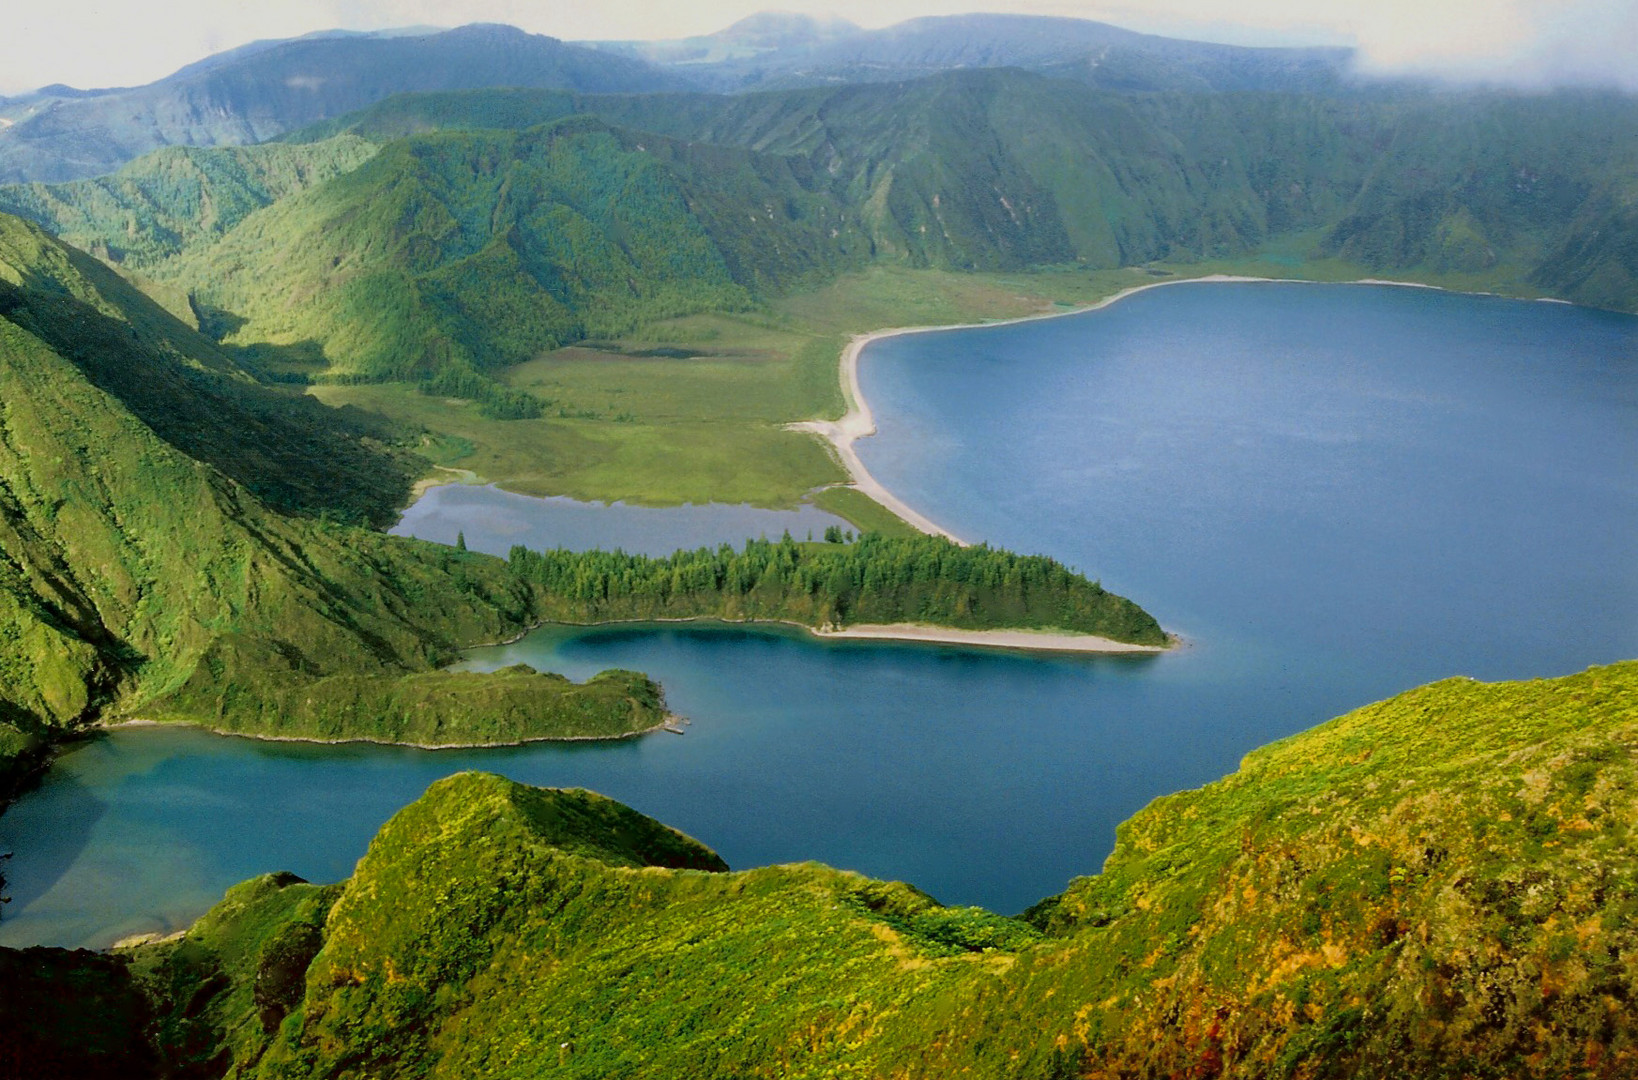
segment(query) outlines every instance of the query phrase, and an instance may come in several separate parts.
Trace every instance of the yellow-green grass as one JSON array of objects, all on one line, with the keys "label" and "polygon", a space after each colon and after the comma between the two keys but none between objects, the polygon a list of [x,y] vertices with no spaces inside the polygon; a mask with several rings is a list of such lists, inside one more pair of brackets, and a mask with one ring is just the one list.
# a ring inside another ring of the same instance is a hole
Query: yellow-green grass
[{"label": "yellow-green grass", "polygon": [[[539,420],[493,420],[460,399],[429,397],[406,385],[316,386],[311,392],[332,405],[352,404],[428,431],[440,465],[457,466],[516,493],[661,506],[720,501],[786,509],[808,500],[866,530],[905,531],[910,527],[863,493],[843,485],[847,478],[827,447],[812,434],[784,430],[793,421],[839,418],[844,408],[838,377],[839,355],[850,335],[895,326],[944,325],[1021,317],[1089,305],[1135,285],[1220,274],[1347,282],[1371,275],[1356,263],[1311,257],[1315,238],[1299,234],[1245,258],[1108,270],[1057,267],[1002,275],[877,266],[745,313],[706,313],[650,323],[620,339],[551,350],[501,373],[505,382],[551,403]],[[1461,289],[1482,284],[1456,275],[1407,274],[1407,279]]]},{"label": "yellow-green grass", "polygon": [[540,420],[485,419],[470,402],[424,395],[407,385],[315,386],[312,393],[331,405],[351,404],[428,431],[440,465],[458,467],[515,492],[662,506],[713,501],[783,508],[810,500],[861,528],[902,533],[910,527],[866,495],[841,485],[847,478],[827,447],[813,435],[784,430],[788,423],[843,414],[837,362],[849,335],[888,326],[929,325],[1016,317],[1090,302],[1151,277],[1141,271],[1089,272],[1072,269],[1000,275],[877,267],[841,278],[826,287],[779,300],[756,312],[702,314],[652,323],[619,340],[548,351],[503,373],[506,383],[552,402]]},{"label": "yellow-green grass", "polygon": [[847,520],[863,531],[880,533],[891,536],[914,535],[917,530],[865,493],[851,486],[835,486],[816,491],[809,500],[821,509]]},{"label": "yellow-green grass", "polygon": [[468,402],[423,396],[415,388],[401,385],[315,387],[314,393],[330,405],[351,404],[429,429],[443,437],[443,446],[471,444],[471,452],[442,463],[473,472],[481,482],[498,482],[510,491],[539,496],[564,495],[583,500],[623,501],[644,505],[722,502],[774,507],[795,505],[812,489],[846,480],[840,467],[816,439],[789,434],[776,424],[694,420],[660,423],[640,423],[548,417],[537,420],[502,421],[485,418]]}]

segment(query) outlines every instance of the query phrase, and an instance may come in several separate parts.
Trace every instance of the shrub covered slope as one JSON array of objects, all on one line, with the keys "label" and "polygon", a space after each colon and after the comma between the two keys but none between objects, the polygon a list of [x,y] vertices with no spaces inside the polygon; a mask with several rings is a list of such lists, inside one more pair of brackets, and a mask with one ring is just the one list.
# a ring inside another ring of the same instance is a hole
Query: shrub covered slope
[{"label": "shrub covered slope", "polygon": [[1041,263],[1076,262],[1092,268],[1241,256],[1283,237],[1304,237],[1303,255],[1340,256],[1371,271],[1444,275],[1624,310],[1638,309],[1638,237],[1632,222],[1638,159],[1638,100],[1629,95],[1569,91],[1528,95],[1379,86],[1334,93],[1116,93],[1015,71],[965,71],[888,85],[855,84],[730,96],[682,95],[589,96],[545,91],[403,95],[294,139],[350,134],[381,142],[432,129],[528,126],[574,113],[593,113],[623,127],[805,160],[843,206],[860,214],[874,257],[951,269],[1015,269]]},{"label": "shrub covered slope", "polygon": [[96,263],[14,218],[0,216],[0,551],[0,754],[7,765],[20,754],[96,717],[134,712],[240,730],[304,736],[406,738],[431,742],[500,741],[541,734],[617,733],[650,727],[661,718],[656,687],[629,673],[575,688],[555,677],[515,671],[492,678],[433,673],[459,646],[515,633],[534,618],[533,590],[498,561],[270,509],[281,501],[320,518],[350,509],[364,517],[401,497],[407,478],[395,458],[328,410],[259,385],[206,342]]},{"label": "shrub covered slope", "polygon": [[520,131],[442,133],[390,143],[358,170],[250,217],[220,242],[164,270],[166,276],[193,289],[205,303],[247,321],[231,330],[230,341],[319,342],[334,369],[369,378],[417,378],[449,366],[481,372],[528,359],[539,352],[583,337],[618,335],[645,321],[702,310],[744,308],[756,290],[788,288],[860,262],[864,249],[837,206],[801,162],[617,131],[590,117]]},{"label": "shrub covered slope", "polygon": [[1104,869],[1017,918],[940,905],[914,889],[808,864],[728,873],[709,851],[618,805],[583,792],[541,791],[477,773],[444,779],[384,826],[350,881],[326,891],[271,878],[239,887],[180,942],[145,946],[110,960],[87,954],[0,954],[25,991],[73,971],[90,988],[83,1012],[40,1008],[33,1030],[38,1044],[96,1018],[107,1026],[71,1049],[135,1063],[214,1060],[215,1072],[268,1077],[531,1076],[1324,1077],[1626,1077],[1638,1066],[1638,1027],[1632,1010],[1638,879],[1630,833],[1637,816],[1638,662],[1555,680],[1487,685],[1452,679],[1390,699],[1249,755],[1238,772],[1208,787],[1160,799],[1124,825]]}]

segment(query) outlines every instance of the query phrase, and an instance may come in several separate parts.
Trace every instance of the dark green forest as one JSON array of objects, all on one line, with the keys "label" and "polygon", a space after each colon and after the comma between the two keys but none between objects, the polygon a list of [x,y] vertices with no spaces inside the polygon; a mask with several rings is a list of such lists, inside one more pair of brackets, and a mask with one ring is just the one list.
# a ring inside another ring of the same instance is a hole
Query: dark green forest
[{"label": "dark green forest", "polygon": [[779,541],[751,541],[738,551],[727,545],[656,558],[622,553],[512,550],[508,563],[520,576],[544,589],[543,609],[553,621],[586,622],[672,618],[770,619],[823,628],[911,622],[970,629],[1037,628],[1098,635],[1133,644],[1163,646],[1169,641],[1155,620],[1138,606],[1046,557],[1018,555],[983,545],[963,547],[942,537],[865,535],[853,543],[801,544],[787,535]]}]

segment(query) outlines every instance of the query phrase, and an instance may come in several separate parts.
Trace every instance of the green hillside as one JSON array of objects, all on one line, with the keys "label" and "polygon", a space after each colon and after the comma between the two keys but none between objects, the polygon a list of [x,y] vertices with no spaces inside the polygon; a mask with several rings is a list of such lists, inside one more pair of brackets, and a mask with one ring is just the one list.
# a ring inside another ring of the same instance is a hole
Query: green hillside
[{"label": "green hillside", "polygon": [[26,1035],[30,1051],[137,1076],[209,1061],[237,1076],[811,1076],[1624,1077],[1638,1065],[1638,1023],[1626,1005],[1635,989],[1634,741],[1638,736],[1638,662],[1554,680],[1486,685],[1458,678],[1413,691],[1255,752],[1224,781],[1158,800],[1123,826],[1105,868],[1017,918],[940,905],[915,889],[805,863],[730,873],[704,848],[610,801],[582,792],[541,790],[470,772],[438,782],[382,829],[349,882],[324,889],[270,877],[241,886],[181,940],[117,954],[0,953],[9,988],[34,1000],[74,976],[72,1005],[41,1008]]},{"label": "green hillside", "polygon": [[499,91],[404,95],[292,139],[347,133],[379,141],[439,128],[515,127],[588,111],[624,127],[800,158],[828,179],[834,197],[863,214],[876,257],[949,269],[1013,269],[1057,261],[1099,267],[1244,257],[1283,237],[1304,237],[1298,256],[1341,257],[1362,270],[1429,275],[1517,291],[1538,290],[1598,306],[1638,309],[1638,236],[1630,226],[1638,164],[1638,101],[1629,95],[1568,91],[1528,95],[1379,86],[1334,92],[1118,93],[1015,71],[964,71],[888,85],[856,84],[754,94],[597,96]]},{"label": "green hillside", "polygon": [[590,336],[614,336],[647,321],[699,311],[745,308],[756,289],[783,289],[833,273],[853,261],[844,241],[829,234],[846,223],[830,199],[805,187],[803,171],[788,161],[613,130],[592,119],[575,119],[521,132],[444,133],[389,144],[367,164],[323,186],[251,216],[221,242],[166,269],[165,275],[192,287],[205,303],[235,316],[229,342],[320,343],[333,371],[374,379],[418,377],[449,366],[484,371],[526,360],[544,349]]},{"label": "green hillside", "polygon": [[[0,771],[28,752],[96,719],[133,715],[186,720],[225,729],[332,738],[367,737],[430,742],[503,741],[548,734],[621,734],[654,726],[663,714],[657,687],[639,675],[614,674],[582,686],[520,669],[478,678],[433,672],[461,646],[514,634],[534,620],[533,592],[500,562],[326,521],[353,496],[321,493],[379,484],[369,508],[400,498],[406,478],[396,459],[313,401],[289,399],[250,380],[212,347],[94,261],[13,218],[0,216],[0,550]],[[277,513],[256,492],[309,496],[316,520]]]},{"label": "green hillside", "polygon": [[219,238],[254,211],[351,170],[374,154],[377,146],[354,136],[295,146],[276,144],[210,150],[178,147],[156,151],[105,177],[54,184],[0,186],[0,212],[18,215],[46,226],[56,236],[112,262],[138,270]]},{"label": "green hillside", "polygon": [[55,241],[17,219],[0,214],[0,315],[72,364],[81,377],[112,397],[175,450],[209,464],[278,510],[382,525],[393,521],[423,463],[395,447],[402,434],[355,410],[338,411],[259,383],[241,355],[231,355],[162,310],[99,261]]}]

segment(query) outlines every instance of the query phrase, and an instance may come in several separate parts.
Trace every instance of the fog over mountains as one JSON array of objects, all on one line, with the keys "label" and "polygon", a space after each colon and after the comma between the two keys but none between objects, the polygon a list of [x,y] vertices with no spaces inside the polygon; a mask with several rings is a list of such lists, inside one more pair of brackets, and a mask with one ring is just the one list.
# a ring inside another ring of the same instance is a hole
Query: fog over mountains
[{"label": "fog over mountains", "polygon": [[693,84],[641,60],[616,56],[503,26],[477,25],[428,34],[332,34],[256,44],[201,61],[147,86],[96,92],[55,86],[0,104],[0,181],[59,180],[101,175],[144,153],[169,145],[217,146],[259,142],[305,124],[346,113],[404,91],[511,86],[562,88],[604,93],[682,89]]},{"label": "fog over mountains", "polygon": [[917,19],[885,30],[863,31],[845,22],[800,16],[755,15],[715,35],[676,42],[575,44],[498,25],[473,25],[447,31],[327,32],[284,41],[262,41],[207,58],[146,86],[86,91],[58,84],[0,102],[0,182],[56,181],[101,175],[151,150],[170,145],[217,146],[259,142],[305,125],[356,110],[396,93],[510,86],[608,93],[696,90],[716,92],[903,80],[960,68],[1018,67],[1122,91],[1201,90],[1323,90],[1342,82],[1350,53],[1333,49],[1252,49],[1158,38],[1084,20],[988,15]]}]

